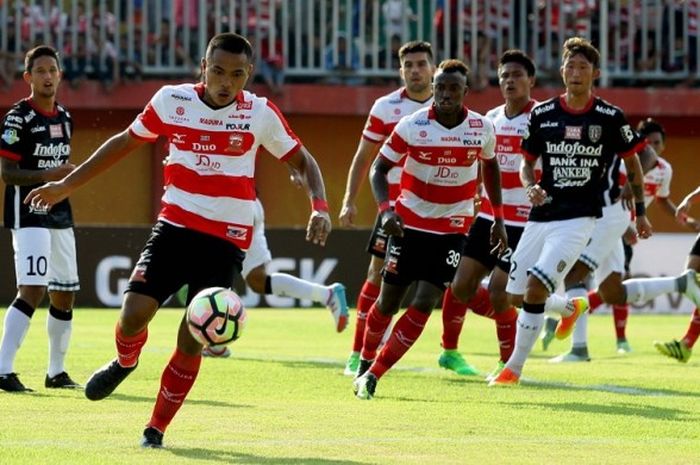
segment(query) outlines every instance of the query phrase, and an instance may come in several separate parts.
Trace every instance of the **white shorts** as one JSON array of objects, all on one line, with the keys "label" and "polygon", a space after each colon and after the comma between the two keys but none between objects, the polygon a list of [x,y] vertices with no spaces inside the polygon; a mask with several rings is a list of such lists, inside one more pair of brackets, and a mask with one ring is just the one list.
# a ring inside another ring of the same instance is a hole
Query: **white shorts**
[{"label": "white shorts", "polygon": [[62,229],[53,229],[33,227],[12,229],[15,269],[17,286],[24,285],[48,287],[48,291],[76,291],[80,289],[78,275],[74,232],[72,228]]},{"label": "white shorts", "polygon": [[251,271],[259,266],[268,264],[272,259],[271,253],[269,249],[265,234],[264,213],[263,207],[260,201],[256,198],[254,216],[253,235],[252,240],[242,265],[242,276],[245,279]]},{"label": "white shorts", "polygon": [[623,209],[622,202],[618,202],[612,205],[603,208],[603,216],[597,219],[591,238],[581,255],[580,260],[595,273],[598,282],[602,281],[612,272],[624,273],[624,252],[621,239],[630,223],[630,213]]},{"label": "white shorts", "polygon": [[551,293],[555,292],[564,277],[578,259],[590,237],[595,225],[595,217],[584,217],[566,220],[547,222],[527,222],[519,243],[511,259],[511,266],[507,288],[508,293],[516,295],[524,295],[526,288],[528,276],[533,273]]}]

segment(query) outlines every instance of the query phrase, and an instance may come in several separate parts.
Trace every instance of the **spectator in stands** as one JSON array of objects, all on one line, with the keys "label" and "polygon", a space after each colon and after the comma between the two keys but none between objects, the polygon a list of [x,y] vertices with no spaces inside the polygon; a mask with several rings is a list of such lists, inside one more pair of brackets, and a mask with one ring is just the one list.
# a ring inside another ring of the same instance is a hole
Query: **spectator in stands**
[{"label": "spectator in stands", "polygon": [[[360,85],[364,82],[363,78],[357,75],[356,72],[359,67],[359,56],[356,48],[347,42],[346,35],[338,32],[336,46],[334,49],[333,44],[329,44],[326,48],[325,53],[325,69],[332,71],[331,75],[324,81],[328,84]],[[347,49],[350,45],[350,50]]]},{"label": "spectator in stands", "polygon": [[7,46],[6,50],[0,49],[0,86],[4,89],[9,89],[14,81],[17,70],[17,60],[21,58],[20,54],[16,53],[15,30],[15,26],[12,18],[8,18],[6,31],[0,31],[0,38],[4,34],[7,38]]},{"label": "spectator in stands", "polygon": [[120,81],[132,81],[140,82],[142,77],[141,54],[141,33],[139,29],[135,29],[134,36],[135,46],[133,50],[133,55],[129,56],[128,40],[128,36],[124,35],[120,36],[120,45],[117,52],[118,62],[118,75]]},{"label": "spectator in stands", "polygon": [[273,42],[271,37],[263,37],[259,46],[253,46],[260,51],[260,75],[265,83],[275,95],[282,94],[285,77],[284,69],[283,46],[281,38],[277,37]]}]

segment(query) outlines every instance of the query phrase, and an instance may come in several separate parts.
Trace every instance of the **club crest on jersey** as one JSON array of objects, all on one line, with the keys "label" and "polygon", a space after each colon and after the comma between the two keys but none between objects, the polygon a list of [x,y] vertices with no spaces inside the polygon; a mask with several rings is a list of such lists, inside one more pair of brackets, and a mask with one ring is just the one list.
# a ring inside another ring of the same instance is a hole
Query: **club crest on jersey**
[{"label": "club crest on jersey", "polygon": [[244,138],[242,134],[238,133],[233,133],[229,135],[229,145],[226,151],[231,152],[242,152]]},{"label": "club crest on jersey", "polygon": [[565,126],[565,139],[569,139],[580,140],[582,135],[582,127],[580,126]]},{"label": "club crest on jersey", "polygon": [[242,227],[231,225],[227,225],[226,236],[229,238],[238,240],[245,241],[248,234],[247,229]]},{"label": "club crest on jersey", "polygon": [[9,145],[11,145],[19,141],[20,139],[17,134],[17,131],[14,129],[6,129],[1,138]]},{"label": "club crest on jersey", "polygon": [[591,142],[595,143],[599,141],[602,135],[602,126],[598,125],[591,125],[588,129],[588,138],[589,138]]},{"label": "club crest on jersey", "polygon": [[49,129],[50,137],[53,138],[62,138],[64,134],[63,129],[61,124],[52,124],[54,125],[49,125]]},{"label": "club crest on jersey", "polygon": [[252,101],[244,101],[242,102],[238,102],[237,105],[236,109],[239,110],[252,110]]}]

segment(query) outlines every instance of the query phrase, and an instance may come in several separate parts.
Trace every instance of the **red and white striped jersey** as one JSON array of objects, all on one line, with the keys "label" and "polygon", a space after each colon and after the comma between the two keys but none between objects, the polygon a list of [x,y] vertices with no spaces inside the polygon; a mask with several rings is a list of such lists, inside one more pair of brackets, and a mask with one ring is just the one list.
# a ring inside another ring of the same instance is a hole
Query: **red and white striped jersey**
[{"label": "red and white striped jersey", "polygon": [[289,127],[285,119],[273,103],[246,91],[240,92],[231,105],[214,110],[202,101],[204,85],[183,84],[162,87],[128,129],[133,137],[153,142],[158,136],[168,137],[169,151],[164,170],[164,191],[159,219],[175,225],[188,228],[228,240],[243,250],[248,249],[252,236],[256,194],[254,175],[256,154],[261,146],[279,160],[285,160],[301,147],[301,142]]},{"label": "red and white striped jersey", "polygon": [[[656,166],[646,173],[644,179],[644,200],[646,208],[657,198],[666,198],[670,196],[670,186],[673,172],[670,163],[662,157],[658,156]],[[620,184],[623,185],[627,182],[625,163],[620,165]]]},{"label": "red and white striped jersey", "polygon": [[[409,115],[420,109],[428,107],[432,105],[433,99],[432,97],[424,102],[419,102],[409,98],[405,88],[401,88],[377,99],[374,103],[370,111],[362,136],[369,141],[375,143],[382,143],[387,139],[398,122],[403,117]],[[389,180],[389,199],[392,205],[400,193],[399,184],[401,173],[401,167],[400,165],[390,170],[388,178]]]},{"label": "red and white striped jersey", "polygon": [[438,234],[466,233],[472,221],[474,213],[474,199],[478,183],[479,159],[490,159],[494,157],[495,135],[493,124],[483,116],[465,108],[466,117],[462,123],[450,130],[437,122],[433,107],[420,110],[402,119],[396,126],[390,137],[380,150],[380,155],[396,165],[403,164],[400,183],[400,194],[396,201],[395,210],[403,219],[405,227]]},{"label": "red and white striped jersey", "polygon": [[[504,223],[515,226],[524,227],[530,213],[531,205],[527,198],[526,191],[521,182],[519,172],[522,158],[521,145],[521,140],[527,129],[530,111],[537,102],[532,99],[519,115],[509,119],[505,113],[505,104],[491,110],[485,115],[494,123],[496,138],[495,155],[498,159],[501,177],[501,187],[504,216]],[[479,215],[490,220],[494,219],[492,206],[485,189],[481,188],[481,205]],[[539,176],[541,162],[539,159],[537,163],[536,175]]]}]

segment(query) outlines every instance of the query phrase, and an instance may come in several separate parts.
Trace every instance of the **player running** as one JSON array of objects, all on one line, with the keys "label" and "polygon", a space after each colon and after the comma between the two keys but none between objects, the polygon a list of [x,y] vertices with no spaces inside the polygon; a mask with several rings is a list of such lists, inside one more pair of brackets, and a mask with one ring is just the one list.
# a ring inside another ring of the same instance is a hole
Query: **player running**
[{"label": "player running", "polygon": [[[359,399],[371,399],[374,395],[378,380],[407,352],[421,334],[432,310],[446,287],[452,280],[459,261],[466,233],[473,219],[478,170],[482,169],[484,183],[495,212],[495,219],[491,234],[492,245],[501,252],[508,245],[503,220],[498,163],[494,155],[495,137],[493,125],[488,119],[466,108],[462,102],[468,90],[468,67],[460,60],[446,60],[439,65],[433,81],[434,101],[433,105],[404,118],[398,123],[372,167],[371,180],[373,192],[381,213],[381,225],[389,236],[380,294],[368,314],[358,376],[353,383],[354,392]],[[396,323],[387,342],[375,360],[376,351],[393,315],[397,313],[409,286],[416,282],[415,293],[407,310]],[[393,166],[402,166],[400,193],[392,210],[389,200],[389,172]]]},{"label": "player running", "polygon": [[[455,278],[444,294],[442,309],[443,330],[442,341],[443,351],[439,358],[439,365],[462,375],[478,374],[478,370],[469,364],[457,350],[459,339],[467,309],[471,308],[473,312],[495,320],[500,352],[500,359],[495,370],[489,377],[498,374],[512,353],[516,331],[515,325],[518,314],[515,308],[509,304],[505,290],[510,266],[510,256],[517,245],[531,208],[518,174],[522,154],[520,150],[521,140],[527,128],[530,111],[536,102],[529,96],[535,82],[535,66],[531,59],[521,50],[508,50],[500,57],[498,70],[499,84],[505,103],[489,111],[485,116],[494,123],[496,137],[495,156],[499,163],[504,220],[508,239],[508,248],[499,257],[493,253],[490,244],[491,229],[494,223],[494,210],[488,196],[482,193],[480,211],[470,229]],[[481,286],[481,281],[490,274],[488,289]]]},{"label": "player running", "polygon": [[[555,333],[561,338],[568,336],[577,317],[588,309],[587,298],[578,298],[568,301],[553,293],[584,250],[603,209],[603,175],[617,155],[625,161],[636,201],[643,202],[642,170],[636,153],[644,144],[629,125],[622,111],[592,94],[593,81],[600,75],[600,54],[587,40],[577,37],[566,40],[563,47],[561,73],[566,89],[565,94],[537,105],[532,111],[527,133],[522,142],[524,159],[519,173],[533,207],[518,246],[513,255],[507,290],[515,305],[522,301],[522,311],[519,316],[515,350],[499,375],[490,381],[490,385],[518,384],[526,360],[542,327],[545,309],[558,311],[565,317]],[[651,235],[651,228],[645,216],[642,202],[637,221],[637,228],[641,238]],[[534,166],[539,157],[542,161],[542,178],[537,182]]]},{"label": "player running", "polygon": [[[357,149],[349,169],[347,183],[339,219],[342,226],[353,226],[357,213],[356,200],[363,181],[367,176],[370,165],[375,158],[381,145],[385,141],[401,118],[423,108],[429,107],[433,102],[431,82],[434,71],[432,44],[421,41],[414,41],[404,44],[399,50],[400,67],[399,72],[405,86],[376,100],[371,109]],[[378,215],[375,225],[370,237],[367,249],[371,257],[366,279],[358,296],[356,323],[352,351],[346,363],[344,374],[350,376],[356,376],[364,334],[367,314],[379,294],[381,279],[381,272],[386,252],[387,236],[381,226],[381,215]],[[396,166],[389,172],[389,200],[392,207],[399,192],[398,186],[402,166]]]}]

